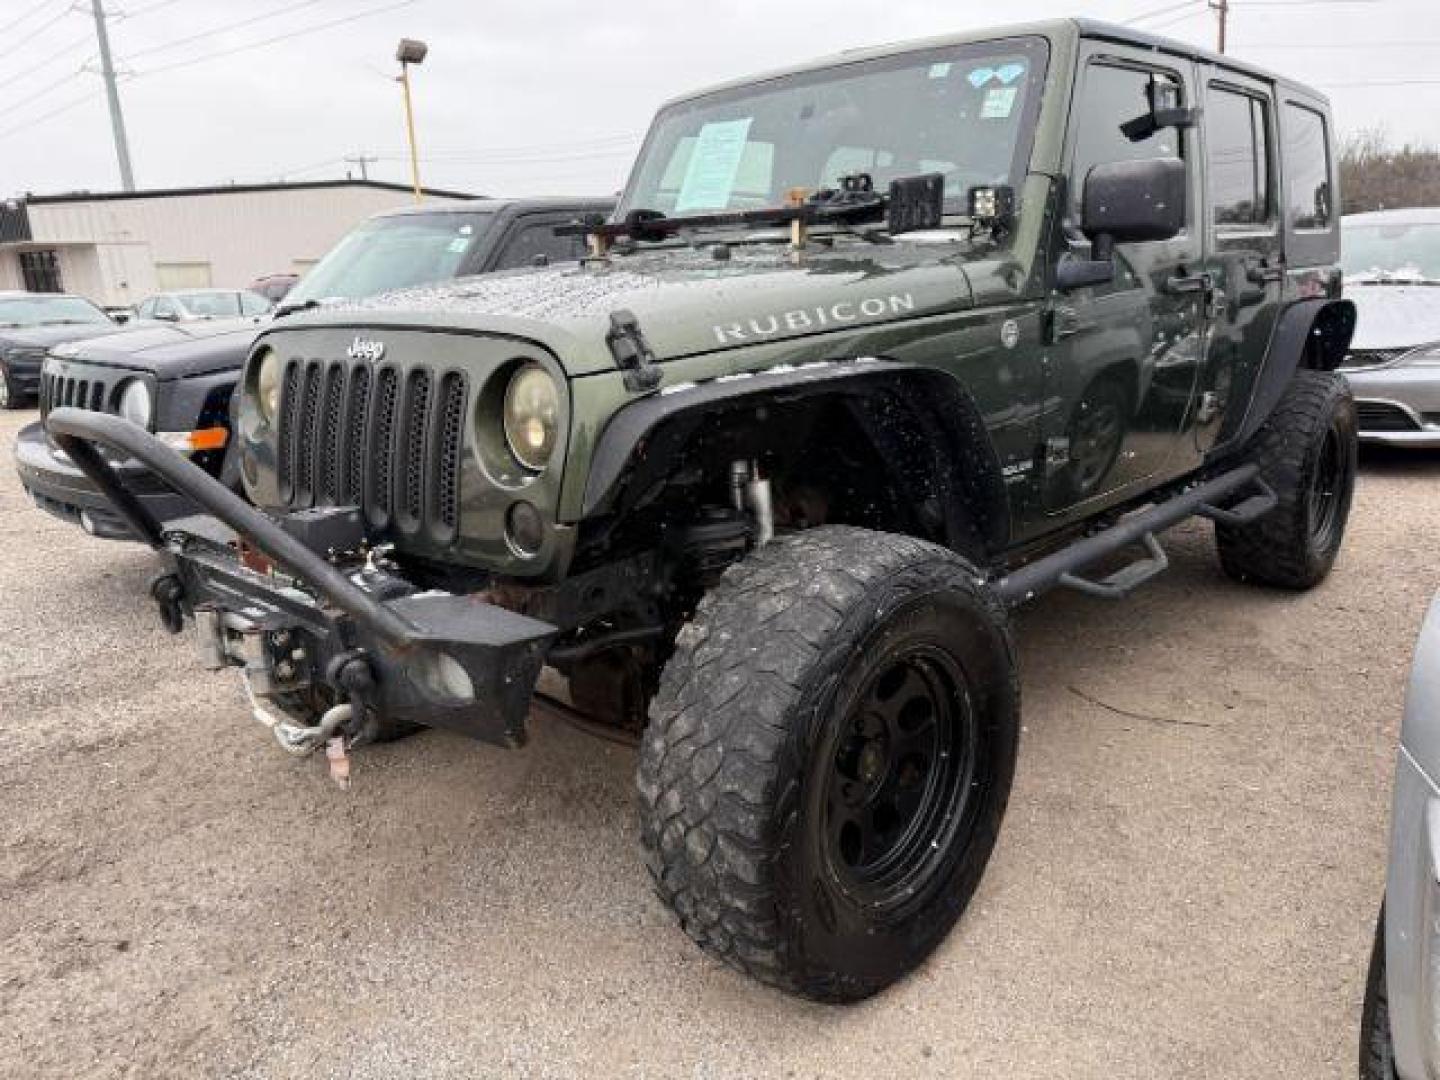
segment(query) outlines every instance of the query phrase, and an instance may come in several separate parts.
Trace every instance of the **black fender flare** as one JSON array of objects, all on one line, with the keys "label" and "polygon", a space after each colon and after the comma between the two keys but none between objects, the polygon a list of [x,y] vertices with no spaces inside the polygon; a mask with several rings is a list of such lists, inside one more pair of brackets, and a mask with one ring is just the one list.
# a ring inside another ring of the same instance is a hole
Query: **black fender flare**
[{"label": "black fender flare", "polygon": [[1002,548],[1008,540],[1010,525],[1008,497],[1000,467],[978,406],[962,384],[944,370],[882,359],[826,361],[794,368],[723,377],[698,384],[668,389],[628,404],[610,420],[597,441],[584,491],[582,518],[588,518],[622,508],[628,491],[643,490],[648,479],[668,468],[699,423],[713,417],[775,403],[795,402],[827,395],[901,403],[934,449],[934,478],[938,481],[944,516],[944,540],[951,548],[976,559]]},{"label": "black fender flare", "polygon": [[1317,298],[1300,301],[1291,305],[1280,315],[1272,335],[1264,366],[1260,373],[1244,419],[1232,438],[1226,440],[1226,446],[1244,445],[1260,428],[1278,403],[1299,368],[1303,366],[1331,372],[1342,363],[1348,351],[1357,321],[1357,312],[1352,300]]}]

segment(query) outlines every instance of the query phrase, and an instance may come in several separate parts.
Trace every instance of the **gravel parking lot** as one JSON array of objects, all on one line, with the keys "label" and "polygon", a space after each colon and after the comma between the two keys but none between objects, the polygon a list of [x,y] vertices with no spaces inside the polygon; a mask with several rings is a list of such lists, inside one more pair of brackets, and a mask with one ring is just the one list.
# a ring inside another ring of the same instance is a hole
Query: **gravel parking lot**
[{"label": "gravel parking lot", "polygon": [[[1332,580],[1309,596],[1266,593],[1232,585],[1219,572],[1207,526],[1170,533],[1174,571],[1121,607],[1056,593],[1020,616],[1027,725],[1012,806],[994,862],[967,917],[920,975],[863,1006],[837,1010],[782,998],[709,961],[672,926],[637,861],[631,753],[536,715],[531,746],[511,753],[435,732],[357,756],[355,789],[342,795],[324,778],[322,760],[291,761],[248,716],[233,678],[204,672],[184,642],[164,635],[144,594],[153,563],[145,549],[92,540],[29,507],[7,461],[0,482],[0,1076],[27,1076],[672,1076],[1337,1077],[1351,1074],[1370,933],[1381,893],[1390,765],[1413,638],[1437,578],[1440,455],[1366,455],[1348,541]],[[31,412],[0,416],[5,447]]]}]

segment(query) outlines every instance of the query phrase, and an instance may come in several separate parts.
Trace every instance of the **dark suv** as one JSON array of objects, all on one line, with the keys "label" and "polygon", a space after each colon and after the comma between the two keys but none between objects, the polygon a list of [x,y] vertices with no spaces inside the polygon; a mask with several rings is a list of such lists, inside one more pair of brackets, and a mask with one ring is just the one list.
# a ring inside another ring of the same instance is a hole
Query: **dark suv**
[{"label": "dark suv", "polygon": [[[241,367],[257,333],[256,319],[229,320],[147,327],[52,351],[41,381],[36,358],[36,380],[41,383],[41,417],[53,407],[77,407],[117,413],[152,431],[214,477],[223,474],[231,439],[230,402]],[[614,199],[490,200],[399,209],[372,217],[350,233],[309,272],[272,314],[281,319],[294,312],[438,280],[576,259],[585,251],[580,239],[554,236],[554,228],[584,216],[608,214]],[[13,451],[21,481],[37,506],[81,526],[93,535],[119,539],[136,538],[105,498],[46,436],[40,422],[20,431]],[[162,521],[193,513],[193,504],[130,462],[125,469],[128,484]],[[238,489],[238,477],[231,473],[226,482]]]},{"label": "dark suv", "polygon": [[34,402],[38,392],[41,369],[48,349],[55,344],[115,333],[121,326],[103,310],[84,298],[67,294],[12,292],[0,292],[0,409],[16,410]]},{"label": "dark suv", "polygon": [[[1065,20],[858,51],[672,100],[655,117],[613,222],[590,227],[584,264],[413,290],[271,326],[248,356],[236,425],[247,504],[131,424],[71,409],[51,413],[50,428],[165,559],[153,592],[167,626],[192,624],[208,665],[241,670],[254,704],[288,751],[321,749],[344,777],[349,748],[432,724],[512,747],[522,741],[541,666],[563,671],[584,711],[639,737],[640,838],[658,892],[700,946],[784,990],[834,1002],[864,998],[913,968],[945,937],[979,884],[1006,810],[1022,727],[1010,609],[1057,585],[1114,600],[1166,569],[1160,533],[1195,514],[1214,520],[1221,567],[1236,579],[1287,590],[1316,587],[1335,563],[1350,507],[1356,457],[1354,400],[1339,375],[1355,316],[1340,294],[1335,160],[1327,101],[1306,87],[1190,45],[1087,21]],[[96,442],[139,456],[233,530],[162,529],[119,486]]]}]

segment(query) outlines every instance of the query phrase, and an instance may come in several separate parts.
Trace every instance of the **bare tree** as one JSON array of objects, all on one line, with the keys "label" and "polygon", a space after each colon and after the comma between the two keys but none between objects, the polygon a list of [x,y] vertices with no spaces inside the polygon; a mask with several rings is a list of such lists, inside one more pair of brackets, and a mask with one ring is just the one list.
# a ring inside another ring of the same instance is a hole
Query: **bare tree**
[{"label": "bare tree", "polygon": [[1391,148],[1383,130],[1371,129],[1356,132],[1345,139],[1341,148],[1340,163],[1343,212],[1351,213],[1422,206],[1440,206],[1440,152],[1431,147],[1406,145],[1400,149]]}]

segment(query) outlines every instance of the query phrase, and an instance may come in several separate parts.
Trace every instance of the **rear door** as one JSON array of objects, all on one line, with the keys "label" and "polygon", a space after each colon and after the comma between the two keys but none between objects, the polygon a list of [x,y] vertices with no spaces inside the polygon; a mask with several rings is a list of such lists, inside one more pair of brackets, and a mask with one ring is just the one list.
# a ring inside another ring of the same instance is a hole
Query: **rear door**
[{"label": "rear door", "polygon": [[1197,450],[1209,451],[1241,423],[1278,314],[1286,274],[1285,253],[1279,205],[1276,105],[1272,86],[1224,68],[1206,65],[1202,140],[1204,145],[1206,270],[1214,284],[1197,403],[1190,421]]},{"label": "rear door", "polygon": [[1088,259],[1091,247],[1079,230],[1084,181],[1092,167],[1112,162],[1178,157],[1187,164],[1187,226],[1172,240],[1116,245],[1114,280],[1102,286],[1072,290],[1057,297],[1052,317],[1054,347],[1046,370],[1046,505],[1051,514],[1089,513],[1095,504],[1115,501],[1160,475],[1184,470],[1195,456],[1181,453],[1185,421],[1194,391],[1204,313],[1204,294],[1200,286],[1203,252],[1199,198],[1198,142],[1194,131],[1167,127],[1139,140],[1128,137],[1121,126],[1149,113],[1152,94],[1177,94],[1182,107],[1196,103],[1195,66],[1190,60],[1095,41],[1084,45],[1070,124],[1063,251]]}]

